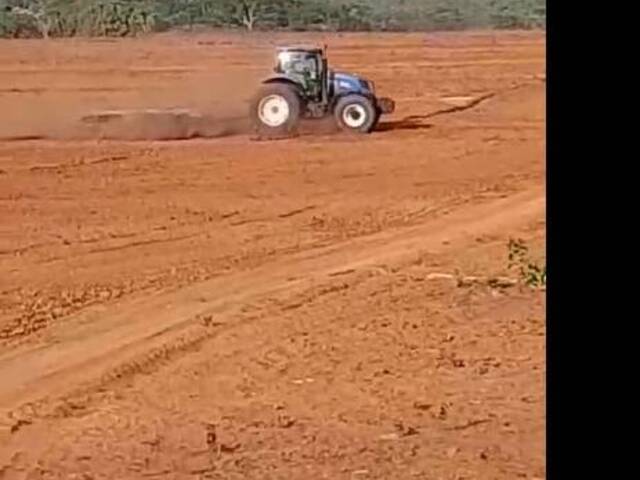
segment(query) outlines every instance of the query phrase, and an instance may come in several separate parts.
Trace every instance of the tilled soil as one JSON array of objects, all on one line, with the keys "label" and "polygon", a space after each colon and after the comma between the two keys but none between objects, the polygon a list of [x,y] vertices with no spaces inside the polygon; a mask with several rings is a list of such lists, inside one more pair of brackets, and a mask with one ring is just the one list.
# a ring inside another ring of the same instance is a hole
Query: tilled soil
[{"label": "tilled soil", "polygon": [[[522,237],[537,260],[544,257],[545,213],[545,45],[542,33],[458,33],[422,35],[342,35],[336,36],[200,34],[111,41],[0,41],[0,328],[0,478],[206,478],[485,479],[545,478],[544,384],[545,292],[525,287],[507,261],[507,240]],[[244,125],[245,102],[262,73],[268,73],[272,44],[326,39],[334,66],[371,77],[381,95],[394,97],[398,108],[368,137],[338,135],[329,122],[306,125],[298,138],[255,142]],[[100,109],[188,108],[207,123],[174,125],[149,118],[105,134],[85,130],[79,118]]]}]

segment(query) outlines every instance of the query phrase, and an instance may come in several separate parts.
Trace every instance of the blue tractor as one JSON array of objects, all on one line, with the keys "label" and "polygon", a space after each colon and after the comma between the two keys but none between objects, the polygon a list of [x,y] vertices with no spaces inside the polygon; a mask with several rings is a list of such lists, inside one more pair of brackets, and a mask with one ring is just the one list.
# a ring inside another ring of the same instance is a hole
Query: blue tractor
[{"label": "blue tractor", "polygon": [[326,47],[286,47],[277,49],[274,74],[263,81],[261,87],[251,102],[250,115],[255,130],[261,136],[272,137],[287,136],[293,134],[302,118],[320,119],[332,115],[338,127],[344,131],[363,134],[371,132],[376,126],[382,114],[392,113],[396,107],[394,101],[388,98],[380,98],[376,96],[374,83],[356,75],[334,71],[329,68],[326,53]]}]

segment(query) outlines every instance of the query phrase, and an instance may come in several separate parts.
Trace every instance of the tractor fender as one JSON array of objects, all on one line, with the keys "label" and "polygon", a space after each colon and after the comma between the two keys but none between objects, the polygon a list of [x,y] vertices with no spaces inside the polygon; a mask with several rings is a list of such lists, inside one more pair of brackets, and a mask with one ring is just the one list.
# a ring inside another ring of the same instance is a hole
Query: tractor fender
[{"label": "tractor fender", "polygon": [[367,98],[372,101],[377,106],[377,101],[374,95],[368,94],[361,91],[343,91],[331,97],[329,104],[329,111],[333,111],[338,101],[342,98],[351,95],[358,95]]},{"label": "tractor fender", "polygon": [[298,82],[285,75],[273,75],[262,80],[261,84],[285,83],[293,86],[297,89],[302,97],[303,89],[302,85]]}]

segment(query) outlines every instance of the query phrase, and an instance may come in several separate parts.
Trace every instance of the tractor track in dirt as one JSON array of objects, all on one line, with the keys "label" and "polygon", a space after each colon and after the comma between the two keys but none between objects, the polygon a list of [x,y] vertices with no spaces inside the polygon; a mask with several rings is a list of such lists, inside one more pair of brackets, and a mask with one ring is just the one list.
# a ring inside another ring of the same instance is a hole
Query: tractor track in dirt
[{"label": "tractor track in dirt", "polygon": [[425,224],[399,229],[353,240],[344,245],[335,245],[290,256],[276,264],[267,264],[252,271],[214,279],[173,292],[125,302],[108,310],[107,318],[99,310],[85,312],[50,330],[41,344],[23,346],[0,354],[0,377],[4,379],[0,389],[0,408],[11,411],[25,404],[31,410],[43,397],[62,398],[75,386],[93,382],[92,390],[100,389],[105,383],[144,371],[175,353],[188,351],[216,333],[216,329],[201,325],[203,318],[211,317],[229,328],[233,328],[233,319],[239,308],[248,306],[262,299],[286,294],[326,282],[329,278],[382,264],[391,265],[416,256],[421,251],[442,249],[442,242],[453,243],[467,237],[490,233],[512,225],[524,224],[544,214],[544,197],[541,191],[535,190],[475,207],[470,207]]},{"label": "tractor track in dirt", "polygon": [[[119,234],[111,234],[106,238],[102,237],[71,242],[61,237],[55,242],[50,242],[24,247],[18,250],[0,252],[0,256],[22,254],[40,249],[45,250],[63,241],[67,246],[83,246],[102,243],[103,247],[86,249],[82,252],[51,257],[37,261],[38,265],[52,265],[66,262],[73,257],[87,258],[88,256],[108,252],[112,252],[163,243],[179,243],[190,239],[204,238],[208,235],[207,231],[177,235],[167,238],[148,239],[148,235],[156,231],[143,231]],[[506,193],[496,195],[491,188],[486,188],[433,205],[405,212],[401,221],[395,228],[405,228],[435,219],[452,211],[473,203],[488,201],[495,198],[506,197]],[[24,313],[16,317],[0,329],[0,347],[29,341],[30,336],[39,334],[51,326],[47,323],[40,324],[23,333],[15,334],[16,330],[22,332],[21,325],[29,319],[31,312],[28,308]],[[230,221],[228,226],[235,228],[254,223],[280,221],[317,209],[319,205],[308,205],[299,208],[268,217]],[[335,244],[335,240],[327,239],[323,241],[281,249],[274,253],[285,255],[321,249]],[[77,304],[64,317],[56,318],[55,323],[64,322],[69,314],[80,312],[93,305],[102,303],[99,299],[89,298],[86,303]],[[128,240],[127,242],[109,246],[103,246],[106,240],[111,241]],[[239,212],[220,215],[223,220],[233,219]],[[371,234],[362,233],[349,237],[351,241]],[[154,291],[148,287],[137,290],[136,294]],[[529,180],[529,174],[519,177],[520,182]],[[517,175],[510,174],[506,176],[512,181],[518,179]],[[220,272],[216,271],[208,276],[214,278],[219,276]],[[167,288],[171,292],[184,285]]]}]

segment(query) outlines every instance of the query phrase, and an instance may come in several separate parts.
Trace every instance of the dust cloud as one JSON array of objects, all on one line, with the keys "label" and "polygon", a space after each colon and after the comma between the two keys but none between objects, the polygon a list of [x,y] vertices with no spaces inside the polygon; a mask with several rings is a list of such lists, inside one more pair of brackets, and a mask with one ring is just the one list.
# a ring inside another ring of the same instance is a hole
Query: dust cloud
[{"label": "dust cloud", "polygon": [[247,113],[250,98],[260,78],[244,75],[240,77],[232,75],[225,77],[224,72],[217,72],[216,76],[196,75],[173,79],[170,84],[161,84],[154,78],[149,87],[103,87],[97,80],[94,87],[86,88],[86,80],[81,87],[33,89],[23,88],[0,89],[0,141],[35,139],[68,140],[174,140],[196,138],[214,138],[249,133],[249,125]]}]

